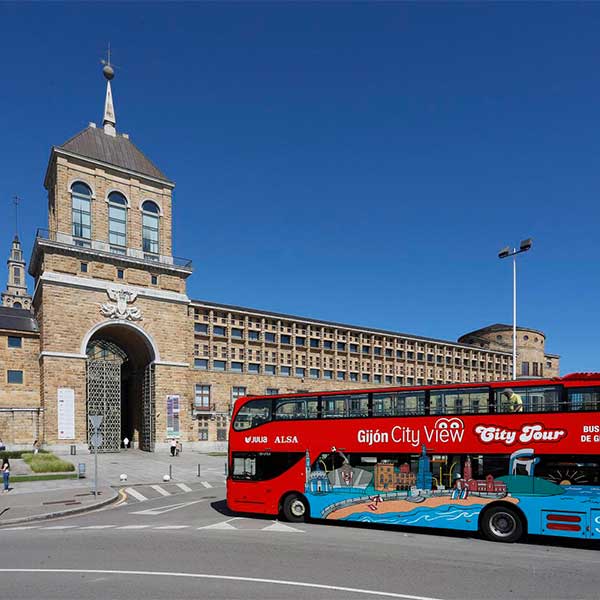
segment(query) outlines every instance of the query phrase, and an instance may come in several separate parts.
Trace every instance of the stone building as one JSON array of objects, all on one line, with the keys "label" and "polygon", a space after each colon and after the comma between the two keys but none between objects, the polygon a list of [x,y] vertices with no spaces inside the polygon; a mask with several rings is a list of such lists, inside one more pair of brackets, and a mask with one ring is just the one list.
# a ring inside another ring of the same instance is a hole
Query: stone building
[{"label": "stone building", "polygon": [[[525,378],[546,377],[558,377],[560,370],[560,356],[545,352],[545,344],[546,336],[542,331],[523,327],[517,327],[517,376]],[[465,334],[459,338],[459,342],[491,350],[512,352],[513,342],[513,325],[494,324],[487,327]]]},{"label": "stone building", "polygon": [[104,67],[107,83],[103,126],[92,124],[61,145],[52,147],[44,182],[48,195],[48,229],[37,230],[28,271],[34,280],[34,297],[28,297],[19,240],[15,238],[9,260],[9,279],[0,314],[0,371],[6,382],[0,393],[0,436],[5,443],[28,445],[37,437],[47,445],[88,445],[88,415],[102,414],[103,451],[118,451],[125,436],[137,447],[150,451],[166,444],[173,437],[207,450],[224,448],[232,405],[243,395],[390,386],[405,386],[509,379],[512,359],[510,349],[467,344],[190,299],[185,285],[193,270],[191,261],[173,256],[172,231],[172,181],[136,147],[128,135],[117,132],[111,87],[112,69]]}]

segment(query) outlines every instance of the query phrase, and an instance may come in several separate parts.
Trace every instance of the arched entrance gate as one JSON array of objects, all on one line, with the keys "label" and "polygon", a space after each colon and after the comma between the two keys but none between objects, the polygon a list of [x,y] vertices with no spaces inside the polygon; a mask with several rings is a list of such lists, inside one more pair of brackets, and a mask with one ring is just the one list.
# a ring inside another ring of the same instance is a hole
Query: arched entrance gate
[{"label": "arched entrance gate", "polygon": [[[151,343],[139,330],[125,323],[110,323],[96,330],[88,340],[86,349],[87,361],[87,415],[102,415],[103,419],[100,431],[103,437],[102,445],[97,449],[101,452],[118,452],[122,446],[122,441],[126,437],[136,446],[145,451],[154,451],[155,439],[155,411],[154,366],[155,354]],[[88,440],[91,434],[88,418]]]}]

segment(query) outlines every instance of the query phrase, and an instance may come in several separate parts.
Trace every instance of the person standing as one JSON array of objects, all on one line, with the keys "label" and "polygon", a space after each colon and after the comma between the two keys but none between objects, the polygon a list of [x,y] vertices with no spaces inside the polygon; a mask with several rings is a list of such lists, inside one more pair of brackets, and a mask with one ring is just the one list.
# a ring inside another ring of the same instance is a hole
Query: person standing
[{"label": "person standing", "polygon": [[9,489],[10,466],[8,458],[4,458],[2,461],[2,465],[1,469],[3,478],[4,489],[4,493],[8,493]]},{"label": "person standing", "polygon": [[507,412],[523,412],[523,401],[520,395],[514,392],[511,388],[507,388],[503,393],[503,394],[507,400]]},{"label": "person standing", "polygon": [[33,455],[38,454],[40,448],[40,444],[38,439],[36,439],[33,444]]},{"label": "person standing", "polygon": [[129,441],[128,437],[126,437],[123,439],[123,443],[125,450],[127,450],[129,445]]},{"label": "person standing", "polygon": [[170,446],[171,456],[175,457],[175,454],[177,446],[177,441],[174,439],[176,438],[172,438]]}]

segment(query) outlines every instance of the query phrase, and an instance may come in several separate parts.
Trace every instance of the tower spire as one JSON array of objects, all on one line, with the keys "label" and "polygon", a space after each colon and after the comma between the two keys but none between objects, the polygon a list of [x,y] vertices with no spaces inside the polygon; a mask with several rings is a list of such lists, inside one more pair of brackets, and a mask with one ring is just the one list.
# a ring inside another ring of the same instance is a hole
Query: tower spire
[{"label": "tower spire", "polygon": [[110,44],[108,44],[107,60],[102,60],[103,68],[103,74],[107,81],[103,123],[104,132],[109,135],[116,136],[116,118],[112,96],[112,93],[110,81],[114,78],[114,69],[110,61]]},{"label": "tower spire", "polygon": [[18,240],[18,215],[19,205],[22,199],[18,196],[16,194],[13,198],[13,203],[15,207],[15,239]]}]

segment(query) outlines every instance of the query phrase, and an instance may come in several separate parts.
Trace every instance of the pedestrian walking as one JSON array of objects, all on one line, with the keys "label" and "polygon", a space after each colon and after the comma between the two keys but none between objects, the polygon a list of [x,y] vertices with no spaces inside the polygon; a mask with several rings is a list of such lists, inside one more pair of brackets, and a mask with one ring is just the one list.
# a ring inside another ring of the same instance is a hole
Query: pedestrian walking
[{"label": "pedestrian walking", "polygon": [[176,456],[180,456],[179,455],[182,451],[182,443],[179,441],[177,441],[176,446]]},{"label": "pedestrian walking", "polygon": [[1,467],[3,479],[4,489],[4,493],[8,493],[9,489],[10,466],[8,458],[4,458],[2,461],[2,467]]},{"label": "pedestrian walking", "polygon": [[123,444],[125,449],[128,449],[129,444],[129,440],[128,437],[125,437],[123,440]]},{"label": "pedestrian walking", "polygon": [[171,456],[175,457],[175,454],[177,446],[177,442],[174,437],[171,441],[170,448]]},{"label": "pedestrian walking", "polygon": [[38,439],[36,439],[33,443],[33,453],[34,455],[38,453],[40,448],[40,444]]}]

